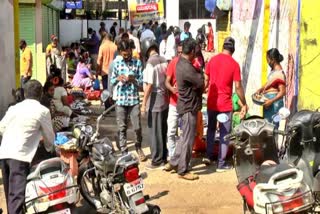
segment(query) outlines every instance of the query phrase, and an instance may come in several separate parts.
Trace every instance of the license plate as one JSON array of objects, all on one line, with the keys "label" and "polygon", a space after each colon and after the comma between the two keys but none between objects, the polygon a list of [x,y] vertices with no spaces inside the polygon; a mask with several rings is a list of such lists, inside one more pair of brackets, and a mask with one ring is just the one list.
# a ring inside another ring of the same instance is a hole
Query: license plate
[{"label": "license plate", "polygon": [[71,214],[71,212],[69,208],[66,209],[64,209],[59,211],[48,213],[51,214]]},{"label": "license plate", "polygon": [[124,190],[127,197],[128,195],[128,197],[139,192],[143,190],[144,188],[143,180],[141,179],[138,180],[140,181],[135,184],[128,183],[124,184]]}]

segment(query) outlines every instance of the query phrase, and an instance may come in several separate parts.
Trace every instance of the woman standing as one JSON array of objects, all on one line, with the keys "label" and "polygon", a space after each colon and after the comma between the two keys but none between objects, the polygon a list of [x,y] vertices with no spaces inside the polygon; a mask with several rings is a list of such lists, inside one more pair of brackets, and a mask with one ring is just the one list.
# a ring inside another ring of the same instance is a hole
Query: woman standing
[{"label": "woman standing", "polygon": [[214,35],[212,26],[211,22],[208,22],[208,31],[207,38],[208,42],[207,51],[209,52],[213,52],[214,50]]},{"label": "woman standing", "polygon": [[286,93],[286,81],[285,74],[280,64],[283,60],[283,56],[282,56],[277,48],[273,48],[267,51],[267,61],[270,67],[271,67],[271,71],[268,77],[266,84],[255,93],[259,94],[263,94],[267,99],[263,105],[264,117],[271,123],[274,115],[277,114],[280,109],[284,106],[284,101],[283,99]]}]

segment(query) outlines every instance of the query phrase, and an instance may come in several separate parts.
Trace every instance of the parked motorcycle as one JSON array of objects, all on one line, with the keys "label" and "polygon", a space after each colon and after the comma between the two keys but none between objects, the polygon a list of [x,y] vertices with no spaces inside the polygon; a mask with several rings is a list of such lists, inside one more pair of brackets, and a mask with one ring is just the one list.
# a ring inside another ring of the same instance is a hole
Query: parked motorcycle
[{"label": "parked motorcycle", "polygon": [[275,135],[280,134],[284,134],[284,132],[276,130],[274,125],[262,118],[257,116],[253,116],[241,122],[241,124],[235,127],[231,134],[227,135],[224,139],[231,139],[234,147],[234,164],[238,180],[238,184],[237,188],[243,198],[244,204],[244,213],[248,212],[261,214],[295,213],[303,212],[310,209],[314,202],[310,188],[303,180],[303,172],[300,170],[280,161],[278,157],[278,151],[275,139]]},{"label": "parked motorcycle", "polygon": [[125,154],[116,154],[111,141],[107,137],[103,138],[100,137],[100,122],[108,112],[112,110],[115,106],[115,104],[101,114],[97,119],[96,130],[93,135],[93,129],[91,125],[86,125],[75,131],[81,133],[79,139],[79,145],[82,150],[81,157],[81,163],[79,168],[78,183],[80,189],[80,193],[87,202],[100,213],[156,213],[160,213],[160,208],[157,206],[146,205],[146,198],[143,193],[144,185],[143,180],[146,176],[146,173],[139,173],[139,162],[137,157],[131,153]]},{"label": "parked motorcycle", "polygon": [[316,112],[308,110],[303,110],[294,114],[290,120],[287,126],[287,131],[288,135],[286,144],[287,148],[287,156],[289,163],[293,164],[304,172],[304,178],[314,193],[315,201],[316,202],[315,207],[320,207],[320,112]]},{"label": "parked motorcycle", "polygon": [[59,158],[52,158],[47,160],[42,161],[37,165],[31,168],[31,173],[27,177],[28,182],[26,187],[25,200],[25,209],[26,213],[57,213],[66,214],[71,213],[70,207],[77,203],[79,199],[78,186],[75,181],[73,177],[69,174],[67,165]]}]

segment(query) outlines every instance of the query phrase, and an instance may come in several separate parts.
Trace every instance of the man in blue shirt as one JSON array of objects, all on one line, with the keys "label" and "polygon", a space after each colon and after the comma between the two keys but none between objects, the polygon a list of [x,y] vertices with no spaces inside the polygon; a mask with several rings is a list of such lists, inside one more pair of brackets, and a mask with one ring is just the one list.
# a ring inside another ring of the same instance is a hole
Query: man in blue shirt
[{"label": "man in blue shirt", "polygon": [[190,32],[189,31],[189,30],[191,26],[190,21],[189,23],[188,21],[184,23],[184,33],[183,31],[180,35],[180,41],[184,41],[185,39],[192,38],[192,36]]},{"label": "man in blue shirt", "polygon": [[122,57],[117,60],[113,62],[113,70],[111,78],[111,83],[114,87],[115,92],[114,93],[117,106],[116,107],[116,112],[119,134],[119,142],[120,148],[123,153],[127,153],[128,150],[127,145],[127,138],[128,116],[130,115],[131,122],[135,133],[135,144],[136,150],[139,156],[140,161],[146,161],[146,157],[143,152],[141,148],[142,139],[141,118],[139,92],[143,85],[142,65],[141,61],[136,59],[132,58],[132,49],[128,40],[121,40],[118,45],[118,49]]}]

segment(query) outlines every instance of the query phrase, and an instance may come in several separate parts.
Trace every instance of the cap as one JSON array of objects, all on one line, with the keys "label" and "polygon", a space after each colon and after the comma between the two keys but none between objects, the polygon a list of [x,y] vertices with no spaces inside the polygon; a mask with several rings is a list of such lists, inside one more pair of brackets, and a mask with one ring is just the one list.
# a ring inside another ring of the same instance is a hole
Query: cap
[{"label": "cap", "polygon": [[54,35],[50,35],[52,36],[50,37],[52,41],[56,39],[58,39],[58,37],[57,36],[53,34]]},{"label": "cap", "polygon": [[227,37],[226,39],[225,37],[224,44],[225,45],[233,46],[234,48],[235,44],[235,40],[231,37]]}]

